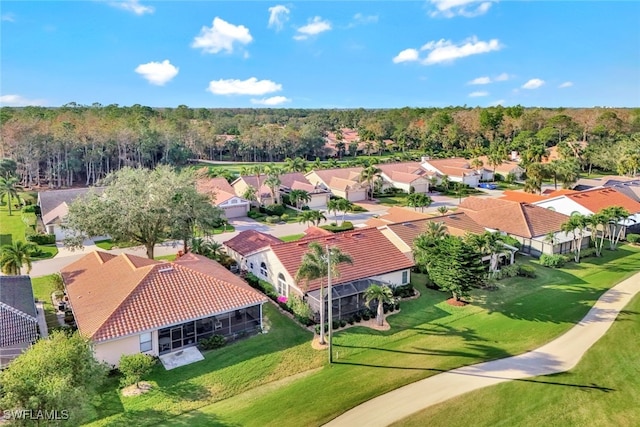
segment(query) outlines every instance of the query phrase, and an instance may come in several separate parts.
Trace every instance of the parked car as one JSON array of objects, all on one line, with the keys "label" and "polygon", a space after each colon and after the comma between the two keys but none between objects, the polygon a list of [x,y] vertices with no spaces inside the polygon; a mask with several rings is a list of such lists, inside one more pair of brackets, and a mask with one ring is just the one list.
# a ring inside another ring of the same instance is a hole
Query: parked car
[{"label": "parked car", "polygon": [[493,190],[497,189],[497,185],[493,183],[481,183],[477,186],[480,188]]}]

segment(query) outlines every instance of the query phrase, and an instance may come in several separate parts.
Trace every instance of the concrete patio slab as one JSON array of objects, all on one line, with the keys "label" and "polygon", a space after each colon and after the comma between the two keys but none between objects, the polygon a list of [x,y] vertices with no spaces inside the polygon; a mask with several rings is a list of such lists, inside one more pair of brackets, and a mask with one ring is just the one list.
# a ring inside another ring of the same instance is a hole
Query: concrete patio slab
[{"label": "concrete patio slab", "polygon": [[174,352],[159,356],[162,363],[166,370],[170,370],[175,368],[193,363],[204,360],[204,357],[200,351],[195,347],[188,347]]}]

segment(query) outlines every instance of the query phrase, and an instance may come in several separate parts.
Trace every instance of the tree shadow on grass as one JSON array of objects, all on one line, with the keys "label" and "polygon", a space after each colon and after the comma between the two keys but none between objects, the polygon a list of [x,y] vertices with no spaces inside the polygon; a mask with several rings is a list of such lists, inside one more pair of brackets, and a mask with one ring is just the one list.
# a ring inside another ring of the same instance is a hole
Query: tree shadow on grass
[{"label": "tree shadow on grass", "polygon": [[13,240],[11,234],[0,234],[0,246],[8,245],[12,245]]},{"label": "tree shadow on grass", "polygon": [[211,395],[210,391],[205,387],[201,385],[186,381],[162,388],[158,391],[170,399],[174,401],[186,400],[191,401],[200,400],[204,400],[210,397]]}]

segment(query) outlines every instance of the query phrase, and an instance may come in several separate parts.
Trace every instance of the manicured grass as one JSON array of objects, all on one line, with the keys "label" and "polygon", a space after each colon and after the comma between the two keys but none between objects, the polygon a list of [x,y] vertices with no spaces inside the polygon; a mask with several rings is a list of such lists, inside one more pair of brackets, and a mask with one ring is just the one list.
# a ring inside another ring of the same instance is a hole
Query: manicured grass
[{"label": "manicured grass", "polygon": [[279,237],[279,239],[285,242],[297,241],[298,240],[304,237],[306,235],[303,233],[299,233],[301,234],[296,234],[285,236]]},{"label": "manicured grass", "polygon": [[31,278],[34,297],[35,298],[43,302],[43,306],[45,313],[45,317],[49,331],[52,328],[60,326],[56,316],[56,311],[52,304],[51,295],[55,290],[53,279],[56,275],[48,275],[35,278]]},{"label": "manicured grass", "polygon": [[111,250],[115,248],[127,248],[132,247],[140,245],[135,242],[115,242],[110,239],[104,239],[106,240],[94,241],[96,246],[104,250]]},{"label": "manicured grass", "polygon": [[176,259],[176,255],[174,254],[169,254],[171,255],[155,256],[154,259],[157,260],[173,261]]},{"label": "manicured grass", "polygon": [[35,260],[49,259],[55,257],[58,253],[58,249],[56,245],[39,245],[38,248],[42,253],[42,255],[38,256],[32,256],[32,259]]},{"label": "manicured grass", "polygon": [[[112,377],[103,389],[92,426],[129,426],[154,425],[169,420],[180,422],[182,413],[237,395],[253,388],[313,369],[322,365],[326,357],[324,353],[313,350],[310,345],[312,334],[279,313],[271,303],[265,303],[264,310],[270,324],[269,332],[237,342],[226,347],[206,353],[204,361],[167,371],[159,364],[149,378],[155,389],[145,395],[134,397],[122,397],[118,389],[118,377]],[[212,419],[208,418],[210,426]]]},{"label": "manicured grass", "polygon": [[379,204],[387,206],[407,206],[407,200],[408,194],[401,193],[391,196],[373,196],[378,202]]},{"label": "manicured grass", "polygon": [[640,296],[636,296],[621,313],[605,336],[590,349],[575,368],[565,373],[520,380],[482,389],[429,408],[396,424],[404,426],[456,426],[460,425],[487,426],[557,426],[570,427],[593,426],[640,426],[640,410],[637,405],[640,400],[640,362],[635,343],[640,342]]},{"label": "manicured grass", "polygon": [[[614,253],[608,251],[601,259],[586,259],[583,263],[561,270],[550,270],[533,263],[539,276],[535,279],[515,278],[499,282],[499,291],[475,291],[472,305],[457,309],[446,304],[448,296],[420,286],[421,298],[401,303],[401,312],[389,318],[392,329],[381,333],[357,326],[335,334],[336,363],[296,381],[274,387],[267,392],[258,390],[207,406],[174,420],[167,420],[167,425],[206,425],[215,419],[219,422],[247,426],[276,425],[280,426],[321,425],[346,410],[373,397],[428,376],[460,366],[521,353],[535,348],[565,332],[584,315],[599,296],[612,285],[636,272],[640,257],[640,251],[626,246]],[[306,396],[304,410],[300,408],[302,396]]]},{"label": "manicured grass", "polygon": [[222,234],[226,232],[233,232],[235,231],[235,227],[233,225],[229,224],[228,225],[217,228],[213,230],[213,235]]}]

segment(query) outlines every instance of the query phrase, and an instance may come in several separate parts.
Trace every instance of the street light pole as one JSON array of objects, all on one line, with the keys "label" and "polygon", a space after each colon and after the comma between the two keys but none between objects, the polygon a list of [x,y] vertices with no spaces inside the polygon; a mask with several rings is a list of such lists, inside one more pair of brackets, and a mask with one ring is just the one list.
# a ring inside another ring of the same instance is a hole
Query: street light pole
[{"label": "street light pole", "polygon": [[328,244],[327,246],[327,285],[328,307],[328,345],[329,361],[330,365],[333,361],[332,346],[332,325],[333,321],[332,312],[332,294],[331,263],[331,257],[330,248]]}]

